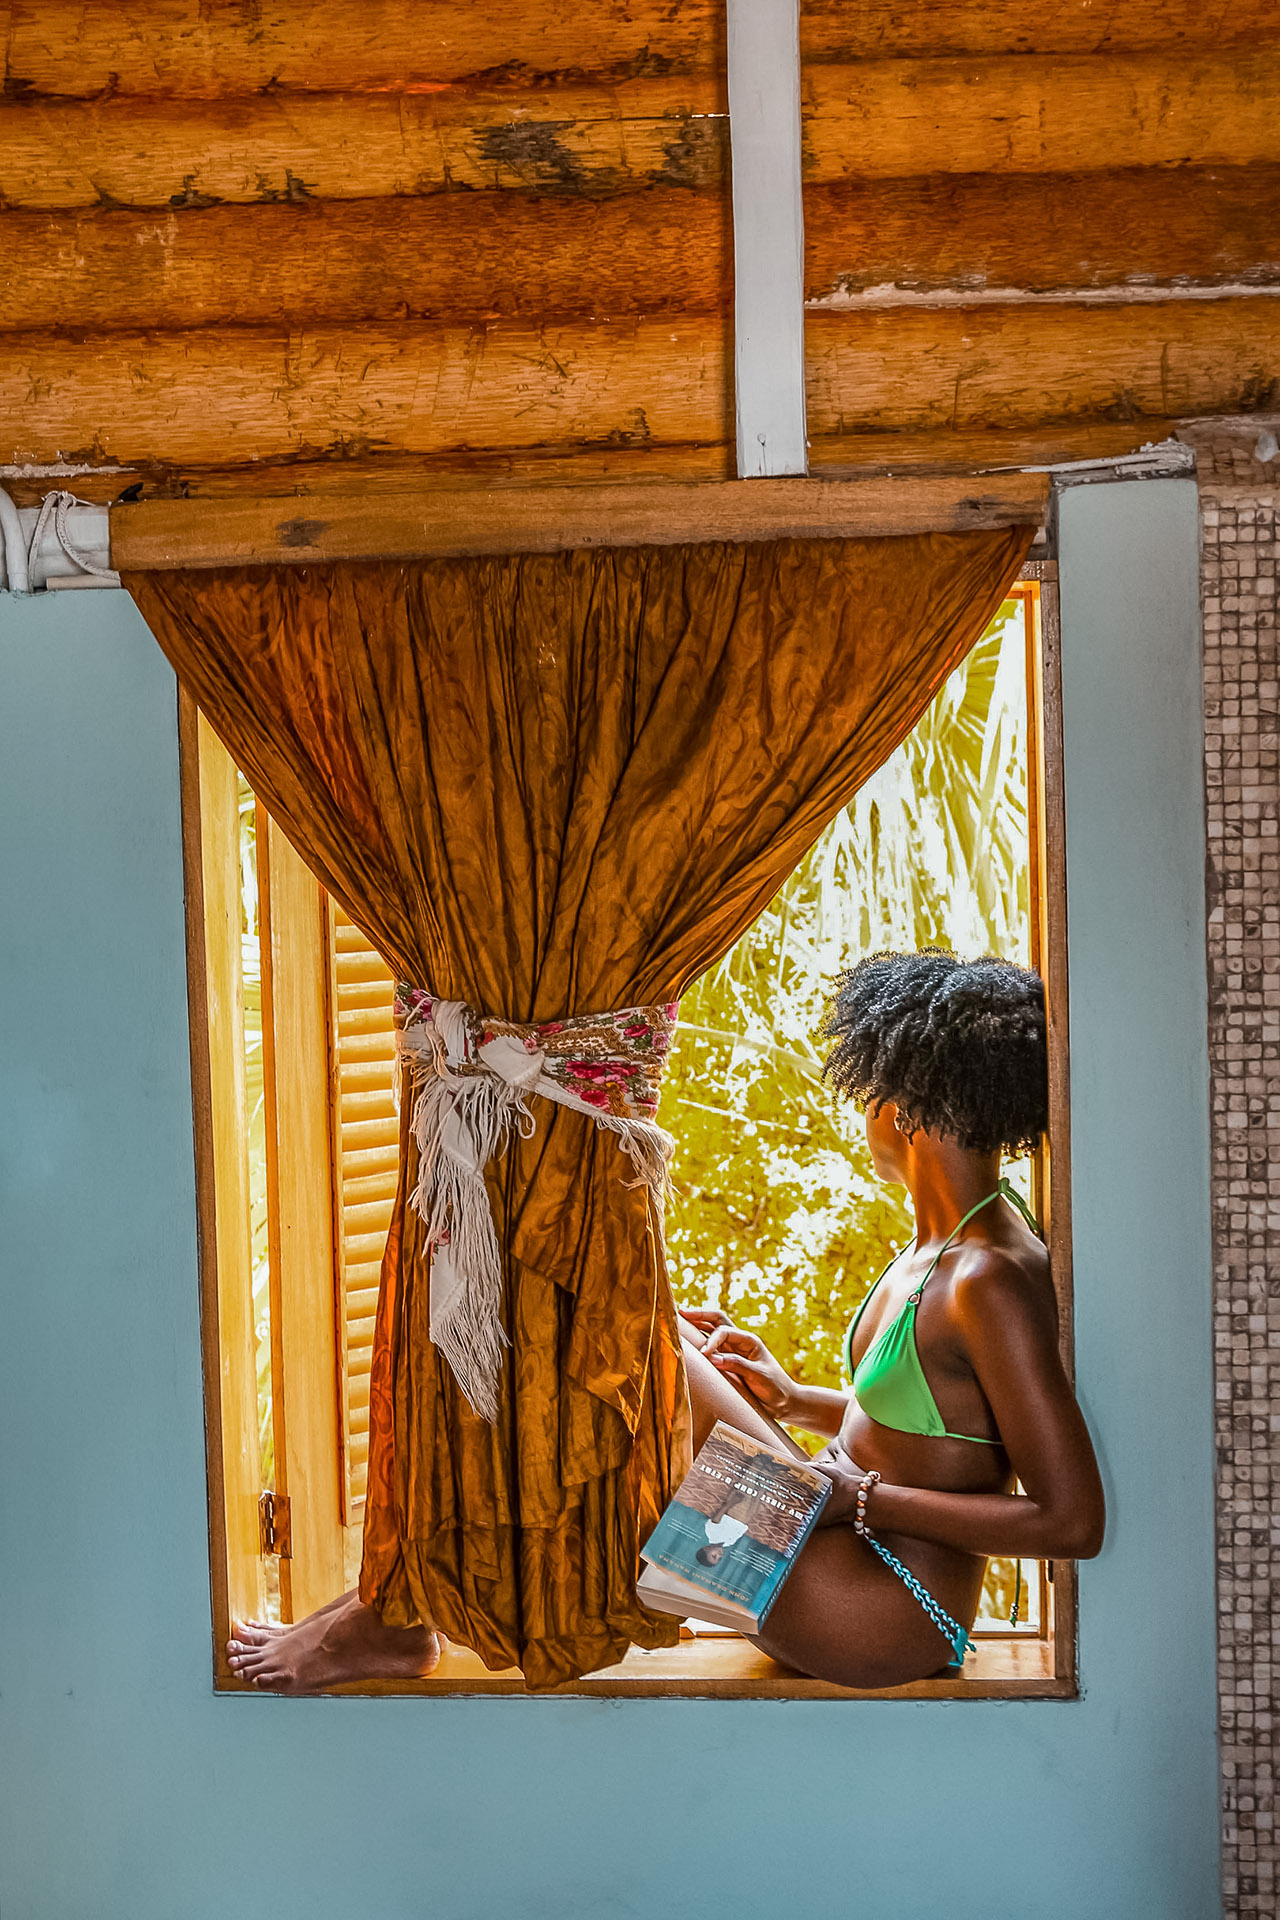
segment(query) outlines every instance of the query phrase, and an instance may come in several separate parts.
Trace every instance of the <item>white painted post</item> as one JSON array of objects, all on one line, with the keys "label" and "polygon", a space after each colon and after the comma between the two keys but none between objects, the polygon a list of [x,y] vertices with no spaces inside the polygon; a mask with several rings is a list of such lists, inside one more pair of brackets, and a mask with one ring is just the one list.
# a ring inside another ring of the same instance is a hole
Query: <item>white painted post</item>
[{"label": "white painted post", "polygon": [[804,372],[803,240],[798,0],[727,0],[728,85],[732,164],[735,282],[735,371],[737,470],[741,478],[807,473]]}]

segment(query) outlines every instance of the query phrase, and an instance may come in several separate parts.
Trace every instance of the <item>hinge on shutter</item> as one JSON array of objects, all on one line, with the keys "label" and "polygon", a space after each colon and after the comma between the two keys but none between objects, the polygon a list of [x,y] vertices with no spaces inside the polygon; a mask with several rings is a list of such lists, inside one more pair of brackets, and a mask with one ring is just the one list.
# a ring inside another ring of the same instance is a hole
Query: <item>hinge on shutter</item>
[{"label": "hinge on shutter", "polygon": [[283,1559],[291,1559],[291,1514],[289,1498],[268,1490],[261,1493],[259,1501],[260,1541],[262,1554],[276,1555]]}]

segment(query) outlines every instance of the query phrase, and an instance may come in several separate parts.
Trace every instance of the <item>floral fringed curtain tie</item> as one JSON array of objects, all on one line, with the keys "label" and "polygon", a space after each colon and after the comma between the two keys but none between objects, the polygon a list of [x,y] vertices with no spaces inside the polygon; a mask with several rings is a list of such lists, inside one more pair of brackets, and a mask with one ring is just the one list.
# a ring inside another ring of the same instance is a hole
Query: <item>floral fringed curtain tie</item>
[{"label": "floral fringed curtain tie", "polygon": [[677,1003],[524,1024],[477,1014],[462,1002],[443,1000],[401,981],[395,995],[398,1081],[408,1080],[413,1101],[410,1128],[419,1152],[418,1176],[408,1201],[425,1225],[431,1257],[429,1300],[430,1336],[474,1410],[492,1423],[498,1418],[503,1348],[501,1253],[485,1180],[485,1169],[502,1150],[513,1128],[527,1139],[537,1124],[528,1100],[532,1094],[580,1112],[616,1137],[648,1192],[660,1243],[673,1141],[656,1122],[659,1082],[678,1014]]}]

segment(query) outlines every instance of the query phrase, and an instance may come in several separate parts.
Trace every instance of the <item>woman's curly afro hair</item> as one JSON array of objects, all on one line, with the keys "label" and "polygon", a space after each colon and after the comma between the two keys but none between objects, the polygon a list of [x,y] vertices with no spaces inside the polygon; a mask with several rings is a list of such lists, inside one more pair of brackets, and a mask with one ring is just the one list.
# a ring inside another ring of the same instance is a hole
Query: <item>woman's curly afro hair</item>
[{"label": "woman's curly afro hair", "polygon": [[965,962],[939,949],[917,952],[886,952],[864,959],[840,977],[822,1032],[835,1043],[823,1069],[840,1093],[863,1107],[891,1102],[899,1108],[899,1125],[908,1133],[921,1129],[953,1136],[964,1149],[986,1153],[1002,1148],[1012,1156],[1032,1151],[1047,1125],[1048,1091],[1045,999],[1042,982],[1036,973],[991,956]]}]

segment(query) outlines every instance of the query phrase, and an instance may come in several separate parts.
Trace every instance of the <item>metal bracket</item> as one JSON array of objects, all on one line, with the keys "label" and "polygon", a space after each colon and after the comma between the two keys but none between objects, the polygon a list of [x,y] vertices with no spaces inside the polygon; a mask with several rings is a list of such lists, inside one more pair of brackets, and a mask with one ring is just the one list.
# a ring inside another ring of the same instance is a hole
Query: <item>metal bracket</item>
[{"label": "metal bracket", "polygon": [[261,1493],[259,1501],[260,1544],[263,1555],[274,1555],[286,1560],[291,1559],[291,1508],[289,1497],[266,1490]]}]

